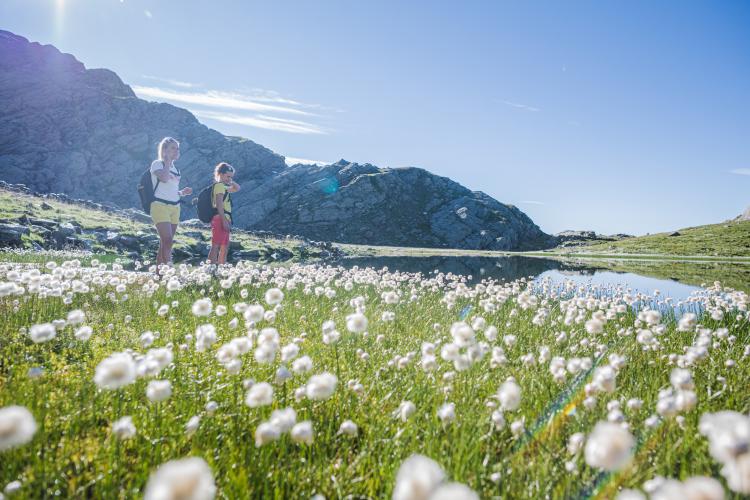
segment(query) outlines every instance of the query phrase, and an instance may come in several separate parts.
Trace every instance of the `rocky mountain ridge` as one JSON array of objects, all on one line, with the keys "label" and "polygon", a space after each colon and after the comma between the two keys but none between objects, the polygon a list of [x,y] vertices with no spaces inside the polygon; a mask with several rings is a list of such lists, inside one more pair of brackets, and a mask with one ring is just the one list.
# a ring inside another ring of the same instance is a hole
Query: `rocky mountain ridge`
[{"label": "rocky mountain ridge", "polygon": [[[74,197],[126,207],[138,207],[135,185],[140,174],[152,161],[158,141],[166,135],[180,139],[182,155],[178,163],[185,183],[197,190],[210,182],[211,167],[222,160],[238,166],[236,180],[244,187],[234,198],[235,224],[242,228],[300,234],[314,239],[364,244],[502,250],[527,250],[551,248],[558,240],[540,230],[528,216],[514,206],[501,203],[481,192],[473,192],[453,181],[418,168],[392,169],[342,161],[327,166],[303,165],[285,166],[284,157],[250,140],[225,136],[201,124],[189,111],[167,104],[140,100],[114,72],[104,69],[88,69],[72,55],[60,53],[55,47],[37,44],[6,31],[0,31],[0,178],[11,183],[21,183],[38,192],[62,192]],[[187,205],[183,210],[183,219],[196,216]]]}]

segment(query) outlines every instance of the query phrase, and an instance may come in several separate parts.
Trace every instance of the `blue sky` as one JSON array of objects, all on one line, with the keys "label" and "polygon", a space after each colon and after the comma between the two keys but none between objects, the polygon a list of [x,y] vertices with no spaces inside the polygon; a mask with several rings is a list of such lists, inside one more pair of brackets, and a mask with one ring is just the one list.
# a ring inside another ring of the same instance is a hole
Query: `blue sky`
[{"label": "blue sky", "polygon": [[206,124],[226,134],[247,137],[288,157],[326,161],[347,160],[387,167],[419,166],[521,208],[546,232],[576,229],[643,234],[726,220],[739,214],[750,202],[750,2],[600,2],[526,2],[342,1],[32,0],[0,1],[0,27],[71,53],[88,66],[111,68],[143,98],[174,103],[191,110]]}]

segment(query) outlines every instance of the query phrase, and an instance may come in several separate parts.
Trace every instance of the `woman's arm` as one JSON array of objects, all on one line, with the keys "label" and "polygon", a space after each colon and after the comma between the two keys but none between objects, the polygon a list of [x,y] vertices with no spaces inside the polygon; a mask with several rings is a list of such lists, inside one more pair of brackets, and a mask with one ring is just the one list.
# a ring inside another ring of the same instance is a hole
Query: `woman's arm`
[{"label": "woman's arm", "polygon": [[240,185],[233,181],[232,185],[229,187],[227,189],[228,192],[233,193],[238,191],[241,189]]},{"label": "woman's arm", "polygon": [[169,169],[163,161],[162,164],[162,168],[154,171],[154,173],[158,179],[162,182],[168,182],[170,178],[170,173]]}]

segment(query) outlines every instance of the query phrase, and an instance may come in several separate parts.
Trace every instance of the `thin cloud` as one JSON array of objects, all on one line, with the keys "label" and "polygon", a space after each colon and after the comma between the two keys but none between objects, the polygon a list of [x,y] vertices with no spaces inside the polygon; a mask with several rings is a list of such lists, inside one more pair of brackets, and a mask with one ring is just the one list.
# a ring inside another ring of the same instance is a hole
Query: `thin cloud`
[{"label": "thin cloud", "polygon": [[540,108],[535,107],[528,105],[509,101],[505,100],[501,100],[500,102],[508,106],[509,106],[531,112],[536,112],[540,111]]},{"label": "thin cloud", "polygon": [[154,17],[153,16],[150,10],[144,10],[144,15],[148,18],[150,19]]},{"label": "thin cloud", "polygon": [[191,110],[197,117],[219,121],[225,123],[243,125],[258,128],[300,134],[316,134],[327,135],[328,131],[314,124],[302,121],[278,118],[266,115],[242,115],[228,114],[208,111]]},{"label": "thin cloud", "polygon": [[730,173],[740,175],[745,175],[750,176],[750,168],[738,168],[740,169],[736,169],[730,170]]},{"label": "thin cloud", "polygon": [[284,113],[305,116],[313,116],[312,113],[294,108],[263,103],[241,94],[211,90],[200,92],[186,92],[156,87],[149,87],[135,85],[131,87],[138,96],[181,103],[181,104],[196,105],[214,108],[220,108],[238,111],[251,111],[273,113]]},{"label": "thin cloud", "polygon": [[522,204],[537,205],[545,205],[545,203],[540,201],[528,200],[524,200],[519,202]]},{"label": "thin cloud", "polygon": [[148,75],[141,75],[141,78],[149,80],[157,81],[168,84],[174,86],[184,88],[189,88],[202,87],[202,84],[198,84],[194,83],[177,80]]},{"label": "thin cloud", "polygon": [[288,166],[291,166],[296,164],[315,165],[328,165],[332,163],[332,162],[320,160],[315,160],[286,156],[285,161]]}]

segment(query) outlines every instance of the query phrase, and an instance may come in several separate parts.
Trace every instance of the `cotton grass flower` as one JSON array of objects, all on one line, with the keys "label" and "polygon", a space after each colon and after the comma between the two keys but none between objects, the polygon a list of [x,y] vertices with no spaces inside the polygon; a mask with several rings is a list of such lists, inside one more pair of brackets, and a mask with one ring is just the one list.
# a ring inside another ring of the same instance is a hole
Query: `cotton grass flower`
[{"label": "cotton grass flower", "polygon": [[210,467],[202,458],[191,457],[183,459],[170,461],[160,466],[149,478],[144,495],[144,500],[170,500],[179,499],[202,500],[212,500],[216,494],[216,487]]},{"label": "cotton grass flower", "polygon": [[31,339],[34,343],[41,343],[49,341],[55,338],[57,333],[57,329],[55,327],[52,323],[45,323],[41,324],[37,324],[30,327],[29,331],[29,335]]},{"label": "cotton grass flower", "polygon": [[85,341],[89,340],[94,330],[89,326],[85,325],[80,327],[75,331],[74,336],[77,340],[81,341]]},{"label": "cotton grass flower", "polygon": [[444,403],[440,408],[437,413],[438,416],[442,423],[445,424],[451,423],[456,418],[455,407],[455,403]]},{"label": "cotton grass flower", "polygon": [[198,429],[200,424],[200,416],[192,416],[188,421],[185,426],[185,433],[188,437],[193,435]]},{"label": "cotton grass flower", "polygon": [[149,382],[146,390],[146,394],[148,399],[153,402],[161,402],[172,396],[172,383],[168,380],[153,380]]},{"label": "cotton grass flower", "polygon": [[422,455],[417,454],[413,454],[402,463],[398,471],[396,478],[396,482],[392,496],[393,500],[427,500],[435,489],[445,480],[445,473],[438,463],[431,459]]},{"label": "cotton grass flower", "polygon": [[478,494],[464,484],[456,483],[447,483],[439,486],[429,497],[430,500],[479,500]]},{"label": "cotton grass flower", "polygon": [[598,422],[587,440],[584,452],[585,460],[589,466],[611,471],[618,471],[628,464],[632,456],[635,443],[633,436],[619,424],[607,422]]},{"label": "cotton grass flower", "polygon": [[265,300],[269,305],[274,306],[281,303],[284,299],[284,295],[282,291],[278,288],[272,288],[267,290],[265,294]]},{"label": "cotton grass flower", "polygon": [[353,333],[361,333],[366,331],[368,327],[368,321],[364,314],[360,313],[355,313],[347,316],[346,321],[347,330]]},{"label": "cotton grass flower", "polygon": [[336,376],[325,371],[324,373],[310,377],[310,378],[306,386],[306,397],[312,400],[325,400],[331,397],[335,391],[338,380]]},{"label": "cotton grass flower", "polygon": [[273,402],[273,397],[274,393],[273,388],[268,382],[262,382],[252,386],[247,393],[245,402],[249,407],[254,408],[269,405]]},{"label": "cotton grass flower", "polygon": [[341,425],[339,429],[338,433],[341,434],[352,437],[358,435],[358,427],[353,421],[349,420],[345,420]]},{"label": "cotton grass flower", "polygon": [[292,429],[296,422],[296,412],[293,408],[289,407],[287,408],[273,411],[271,415],[270,422],[273,425],[281,432],[287,432]]},{"label": "cotton grass flower", "polygon": [[568,440],[567,447],[568,453],[572,455],[577,455],[581,450],[585,441],[585,434],[580,432],[572,434]]},{"label": "cotton grass flower", "polygon": [[248,306],[244,312],[243,315],[246,321],[252,323],[258,323],[263,320],[265,311],[261,305],[257,304],[253,304]]},{"label": "cotton grass flower", "polygon": [[133,382],[136,377],[136,365],[131,355],[127,353],[122,352],[113,354],[101,361],[97,367],[94,378],[94,382],[102,389],[114,390],[125,386]]},{"label": "cotton grass flower", "polygon": [[291,430],[290,435],[293,441],[297,443],[312,444],[313,442],[313,429],[311,421],[304,421],[294,425],[294,426]]},{"label": "cotton grass flower", "polygon": [[272,442],[278,440],[281,435],[281,431],[275,426],[269,422],[263,422],[256,428],[255,435],[255,443],[256,447],[260,447],[264,445]]},{"label": "cotton grass flower", "polygon": [[66,317],[66,321],[68,325],[76,325],[80,324],[84,322],[86,317],[84,311],[80,310],[79,308],[68,313]]},{"label": "cotton grass flower", "polygon": [[217,335],[216,328],[211,324],[204,324],[197,327],[195,336],[196,342],[196,350],[199,352],[204,352],[217,341]]},{"label": "cotton grass flower", "polygon": [[112,432],[118,439],[125,440],[133,438],[136,434],[136,428],[130,416],[125,416],[113,422],[112,427]]},{"label": "cotton grass flower", "polygon": [[403,401],[399,406],[397,410],[394,412],[394,416],[400,418],[403,422],[407,421],[409,417],[415,413],[416,407],[414,403],[410,401]]},{"label": "cotton grass flower", "polygon": [[507,411],[514,411],[520,406],[521,398],[521,390],[517,383],[513,380],[508,380],[502,384],[498,392],[497,396],[503,409]]},{"label": "cotton grass flower", "polygon": [[209,316],[213,310],[213,306],[211,300],[207,298],[203,298],[195,301],[192,306],[192,312],[194,316],[202,317]]},{"label": "cotton grass flower", "polygon": [[677,331],[682,332],[688,332],[693,331],[696,325],[697,321],[697,315],[693,313],[685,313],[680,319],[677,327]]},{"label": "cotton grass flower", "polygon": [[313,369],[313,364],[312,359],[306,355],[294,360],[292,364],[292,371],[297,374],[301,374],[309,372]]},{"label": "cotton grass flower", "polygon": [[36,421],[30,411],[24,407],[15,405],[6,407],[0,409],[0,452],[23,445],[31,441],[36,431],[37,427]]},{"label": "cotton grass flower", "polygon": [[18,479],[7,484],[3,490],[4,494],[9,496],[14,495],[23,488],[23,484]]},{"label": "cotton grass flower", "polygon": [[713,458],[723,464],[727,464],[736,460],[742,455],[750,455],[750,417],[734,411],[724,411],[713,413],[706,413],[700,417],[699,432],[709,439],[709,452]]}]

